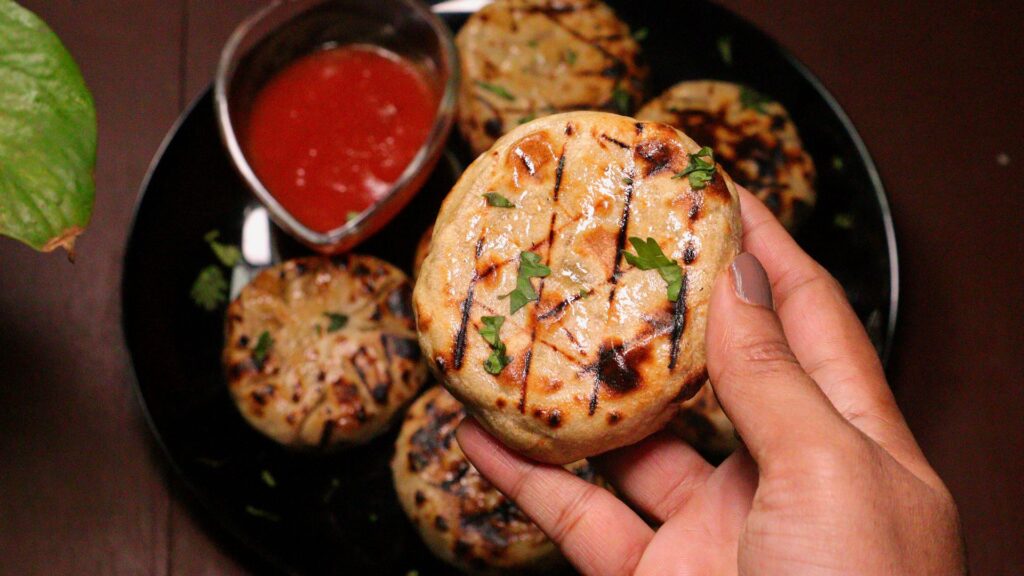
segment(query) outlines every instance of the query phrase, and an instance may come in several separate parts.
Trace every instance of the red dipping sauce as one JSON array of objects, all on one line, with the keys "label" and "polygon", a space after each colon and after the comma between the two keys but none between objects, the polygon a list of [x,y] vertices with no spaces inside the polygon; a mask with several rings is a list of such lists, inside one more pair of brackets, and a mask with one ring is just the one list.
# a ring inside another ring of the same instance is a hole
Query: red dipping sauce
[{"label": "red dipping sauce", "polygon": [[324,233],[343,225],[350,216],[363,211],[385,197],[426,140],[434,122],[438,98],[419,69],[398,55],[376,47],[356,45],[322,50],[300,58],[276,74],[257,94],[243,139],[247,159],[260,180],[289,213],[312,230]]}]

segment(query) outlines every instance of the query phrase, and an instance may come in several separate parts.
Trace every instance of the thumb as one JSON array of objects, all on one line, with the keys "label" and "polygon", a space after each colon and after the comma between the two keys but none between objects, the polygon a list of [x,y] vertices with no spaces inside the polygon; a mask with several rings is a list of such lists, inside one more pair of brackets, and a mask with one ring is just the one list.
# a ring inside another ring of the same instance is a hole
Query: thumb
[{"label": "thumb", "polygon": [[799,456],[815,445],[829,443],[848,427],[822,391],[801,366],[790,349],[781,323],[773,308],[771,285],[764,269],[753,254],[742,253],[735,258],[727,273],[719,275],[711,296],[706,335],[709,376],[721,405],[760,466]]}]

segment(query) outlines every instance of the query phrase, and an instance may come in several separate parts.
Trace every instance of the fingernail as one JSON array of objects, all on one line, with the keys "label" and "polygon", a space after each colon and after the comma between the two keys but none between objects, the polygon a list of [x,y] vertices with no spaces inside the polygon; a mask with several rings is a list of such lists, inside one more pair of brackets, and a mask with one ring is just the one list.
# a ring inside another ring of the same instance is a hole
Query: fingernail
[{"label": "fingernail", "polygon": [[773,300],[770,283],[764,268],[756,257],[749,253],[744,252],[738,255],[734,260],[731,266],[734,289],[738,297],[750,304],[773,309]]}]

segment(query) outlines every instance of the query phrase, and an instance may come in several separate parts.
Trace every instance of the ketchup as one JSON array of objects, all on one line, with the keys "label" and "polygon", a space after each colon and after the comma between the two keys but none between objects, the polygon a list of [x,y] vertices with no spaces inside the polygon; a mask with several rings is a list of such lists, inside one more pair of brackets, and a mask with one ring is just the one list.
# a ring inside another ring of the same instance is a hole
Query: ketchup
[{"label": "ketchup", "polygon": [[350,216],[363,211],[385,196],[428,137],[436,113],[437,96],[419,70],[400,56],[377,47],[357,45],[326,49],[301,57],[276,74],[256,95],[243,141],[248,161],[263,184],[292,216],[313,230],[325,232],[343,225]]}]

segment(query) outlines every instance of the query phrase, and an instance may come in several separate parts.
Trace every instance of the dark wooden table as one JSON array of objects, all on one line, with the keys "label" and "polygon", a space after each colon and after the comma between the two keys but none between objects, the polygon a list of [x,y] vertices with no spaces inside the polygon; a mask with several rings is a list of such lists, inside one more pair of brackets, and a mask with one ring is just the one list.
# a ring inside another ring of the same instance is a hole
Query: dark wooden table
[{"label": "dark wooden table", "polygon": [[[903,277],[898,337],[890,372],[901,406],[927,455],[959,502],[974,574],[1018,574],[1024,563],[1019,531],[1024,524],[1024,257],[1024,146],[1024,55],[1019,34],[1024,24],[1024,4],[1017,2],[845,2],[729,0],[726,4],[781,40],[818,75],[849,113],[880,167],[895,213]],[[164,135],[184,106],[209,83],[219,49],[233,25],[265,0],[25,0],[60,34],[78,60],[97,101],[100,142],[95,216],[73,266],[62,255],[38,255],[10,240],[0,242],[0,574],[231,574],[260,570],[189,503],[189,496],[167,469],[146,426],[135,396],[120,327],[120,279],[122,251],[139,184]]]}]

